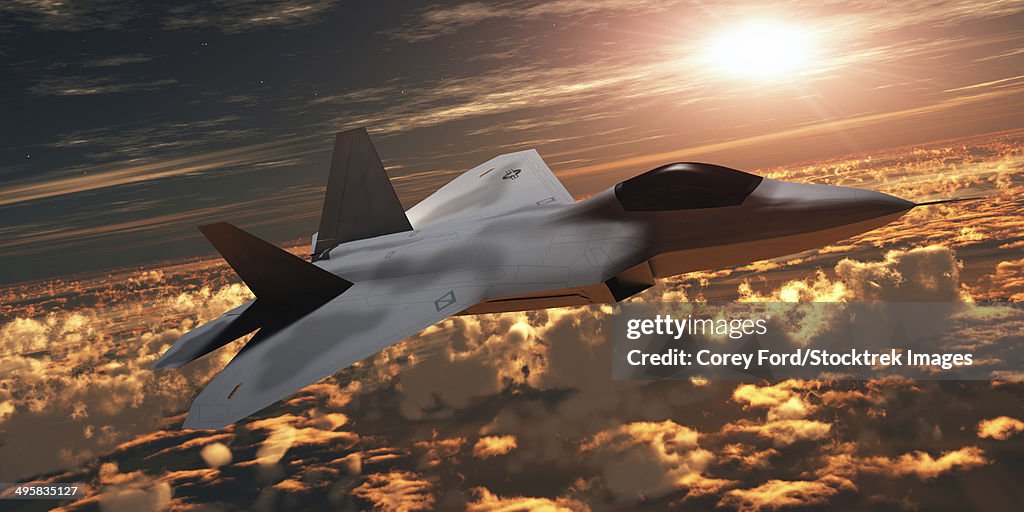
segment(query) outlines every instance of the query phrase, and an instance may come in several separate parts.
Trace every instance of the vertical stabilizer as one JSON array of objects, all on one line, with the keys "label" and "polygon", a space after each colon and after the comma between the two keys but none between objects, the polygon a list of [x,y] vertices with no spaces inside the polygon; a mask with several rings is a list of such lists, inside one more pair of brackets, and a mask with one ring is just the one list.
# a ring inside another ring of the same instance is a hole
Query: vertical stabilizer
[{"label": "vertical stabilizer", "polygon": [[410,230],[411,226],[366,130],[360,128],[337,133],[319,228],[313,247],[312,260],[321,259],[325,252],[342,243]]}]

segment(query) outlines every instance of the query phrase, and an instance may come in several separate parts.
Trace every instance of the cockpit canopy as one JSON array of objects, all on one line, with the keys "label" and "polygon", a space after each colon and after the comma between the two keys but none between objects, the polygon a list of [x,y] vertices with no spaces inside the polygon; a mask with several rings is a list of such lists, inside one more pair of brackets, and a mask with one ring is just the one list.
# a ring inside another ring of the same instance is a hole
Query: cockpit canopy
[{"label": "cockpit canopy", "polygon": [[616,197],[626,211],[664,211],[720,207],[740,205],[746,198],[762,181],[762,177],[729,168],[711,164],[686,162],[669,164],[652,170],[618,184],[614,190]]}]

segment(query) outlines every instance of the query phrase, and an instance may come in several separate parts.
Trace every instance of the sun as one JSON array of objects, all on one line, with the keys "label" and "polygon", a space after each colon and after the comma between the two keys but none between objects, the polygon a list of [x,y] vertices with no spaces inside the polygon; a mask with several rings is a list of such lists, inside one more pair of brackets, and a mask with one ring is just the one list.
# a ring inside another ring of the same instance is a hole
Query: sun
[{"label": "sun", "polygon": [[778,79],[790,77],[809,67],[813,45],[810,35],[796,27],[777,22],[767,21],[758,21],[741,25],[729,30],[711,42],[707,57],[711,66],[721,72],[730,75],[761,79]]}]

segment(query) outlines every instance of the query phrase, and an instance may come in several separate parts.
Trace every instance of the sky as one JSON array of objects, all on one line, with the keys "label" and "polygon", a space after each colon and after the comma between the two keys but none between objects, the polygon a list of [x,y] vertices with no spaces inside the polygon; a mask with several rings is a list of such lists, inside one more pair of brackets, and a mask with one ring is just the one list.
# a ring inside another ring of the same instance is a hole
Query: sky
[{"label": "sky", "polygon": [[368,129],[405,205],[411,206],[460,172],[498,154],[535,146],[576,197],[588,196],[627,177],[671,161],[703,160],[753,171],[842,155],[1017,128],[1022,114],[1024,4],[1010,1],[802,2],[630,2],[602,1],[413,3],[312,0],[177,2],[166,5],[100,1],[62,2],[24,0],[0,6],[0,54],[5,78],[0,87],[0,111],[5,119],[0,146],[0,283],[13,283],[211,253],[195,226],[225,219],[274,242],[305,243],[317,225],[333,133],[362,125]]},{"label": "sky", "polygon": [[[578,199],[669,161],[704,160],[787,181],[861,187],[919,201],[965,196],[985,199],[917,208],[885,227],[789,257],[675,276],[628,300],[638,302],[945,302],[955,313],[955,331],[941,341],[948,350],[1017,350],[1024,323],[1024,295],[1024,75],[1024,3],[993,1],[696,2],[584,1],[449,3],[219,0],[161,5],[106,1],[19,0],[0,4],[0,130],[0,481],[85,482],[87,497],[59,503],[64,511],[229,510],[665,510],[1011,510],[1024,500],[1024,373],[1004,370],[978,381],[840,380],[835,376],[786,381],[617,381],[610,379],[611,347],[604,327],[614,313],[609,305],[449,318],[221,431],[180,430],[190,402],[245,343],[245,337],[180,369],[153,372],[148,367],[183,334],[252,298],[252,294],[200,236],[195,226],[226,220],[302,255],[318,220],[334,132],[366,126],[405,205],[411,206],[459,173],[501,153],[535,147]],[[825,318],[811,328],[838,328]]]}]

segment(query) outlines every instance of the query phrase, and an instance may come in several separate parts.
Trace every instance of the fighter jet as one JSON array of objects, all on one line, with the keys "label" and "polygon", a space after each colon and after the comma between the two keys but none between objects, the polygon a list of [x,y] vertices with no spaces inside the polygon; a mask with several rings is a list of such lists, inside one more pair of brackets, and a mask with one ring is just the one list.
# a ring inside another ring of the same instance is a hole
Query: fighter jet
[{"label": "fighter jet", "polygon": [[462,174],[405,212],[365,128],[337,134],[318,232],[313,235],[309,262],[225,222],[198,228],[257,297],[183,336],[152,365],[154,369],[179,367],[256,330],[255,335],[195,399],[182,428],[219,430],[450,316],[505,312],[618,302],[652,287],[658,279],[693,271],[722,268],[817,248],[883,226],[906,213],[917,204],[872,190],[778,181],[709,163],[671,163],[632,177],[582,201],[575,201],[534,149],[501,155]]}]

